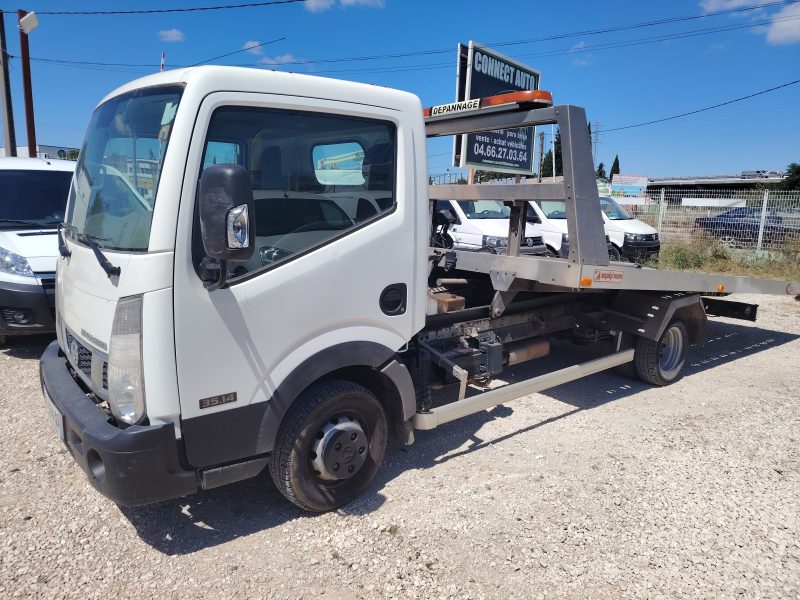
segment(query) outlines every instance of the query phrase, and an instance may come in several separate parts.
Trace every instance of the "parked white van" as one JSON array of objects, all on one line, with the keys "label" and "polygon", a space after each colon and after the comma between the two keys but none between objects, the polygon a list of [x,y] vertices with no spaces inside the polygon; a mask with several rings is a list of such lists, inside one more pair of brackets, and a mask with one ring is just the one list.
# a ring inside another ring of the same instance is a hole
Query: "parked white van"
[{"label": "parked white van", "polygon": [[58,254],[56,225],[62,222],[75,163],[71,161],[50,159],[7,157],[0,159],[0,343],[4,343],[6,336],[54,332],[55,281],[56,261]]},{"label": "parked white van", "polygon": [[[507,237],[509,228],[510,208],[497,200],[458,201],[436,200],[433,211],[449,208],[456,220],[447,230],[453,240],[455,250],[488,250],[497,253],[505,253],[508,243]],[[521,249],[522,254],[544,255],[547,251],[540,236],[530,224],[526,228],[525,237]]]},{"label": "parked white van", "polygon": [[[648,225],[632,217],[611,197],[600,197],[601,211],[611,260],[632,260],[640,258],[657,257],[660,249],[660,244],[657,231]],[[569,243],[564,200],[542,200],[529,202],[527,218],[537,234],[541,235],[549,253],[554,256],[565,257],[569,256]]]},{"label": "parked white van", "polygon": [[660,250],[660,240],[657,230],[638,219],[633,218],[614,198],[607,196],[600,196],[600,202],[605,231],[616,251],[624,260],[638,260],[650,258],[658,258]]}]

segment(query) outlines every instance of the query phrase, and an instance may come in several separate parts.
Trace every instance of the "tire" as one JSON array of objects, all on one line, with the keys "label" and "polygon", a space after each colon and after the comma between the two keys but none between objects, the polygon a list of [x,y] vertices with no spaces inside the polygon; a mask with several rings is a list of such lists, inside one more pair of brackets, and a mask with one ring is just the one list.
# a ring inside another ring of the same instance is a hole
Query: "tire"
[{"label": "tire", "polygon": [[681,378],[689,344],[688,330],[682,320],[674,319],[665,329],[658,342],[640,337],[636,339],[634,365],[639,378],[648,383],[659,386],[664,386],[673,383]]},{"label": "tire", "polygon": [[545,256],[554,258],[558,258],[559,256],[558,252],[555,251],[552,247],[548,246],[546,246],[546,251]]},{"label": "tire", "polygon": [[0,346],[5,346],[7,342],[7,338],[8,339],[6,335],[0,335]]},{"label": "tire", "polygon": [[623,260],[621,252],[617,247],[612,244],[609,250],[609,259],[612,261],[616,261],[618,262]]},{"label": "tire", "polygon": [[382,462],[387,443],[387,418],[379,400],[366,387],[344,380],[327,380],[306,390],[285,416],[278,433],[274,452],[270,461],[270,473],[277,488],[290,502],[307,511],[320,513],[336,509],[359,496],[372,481]]}]

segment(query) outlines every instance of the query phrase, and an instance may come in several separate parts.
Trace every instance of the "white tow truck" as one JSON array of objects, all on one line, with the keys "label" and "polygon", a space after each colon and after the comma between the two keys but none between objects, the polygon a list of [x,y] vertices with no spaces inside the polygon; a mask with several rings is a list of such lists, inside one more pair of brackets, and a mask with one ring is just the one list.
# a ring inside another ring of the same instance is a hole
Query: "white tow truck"
[{"label": "white tow truck", "polygon": [[[92,116],[73,181],[60,241],[56,298],[57,340],[44,351],[40,366],[45,403],[62,439],[95,488],[121,505],[150,503],[245,479],[268,468],[279,490],[292,502],[309,511],[328,511],[353,499],[367,487],[379,469],[390,434],[410,444],[415,428],[429,430],[459,417],[605,369],[630,364],[644,381],[663,386],[679,379],[689,344],[702,337],[707,314],[755,319],[756,306],[714,298],[726,292],[797,294],[797,284],[709,274],[669,272],[609,261],[583,108],[555,105],[547,92],[522,92],[477,100],[458,110],[424,112],[416,96],[392,89],[294,74],[225,67],[199,67],[156,74],[125,85],[103,99]],[[428,186],[425,145],[428,137],[556,123],[561,131],[565,180],[556,184]],[[429,241],[447,239],[448,215],[433,211],[431,200],[479,200],[500,199],[511,209],[505,254],[456,250]],[[512,365],[547,354],[550,336],[559,334],[602,345],[602,357],[489,391],[475,392]],[[547,199],[565,200],[570,254],[562,258],[523,256],[526,202]],[[452,382],[459,399],[447,404],[434,403],[431,389]],[[347,176],[332,176],[333,158],[348,155]],[[450,296],[447,302],[428,302],[444,288]]]}]

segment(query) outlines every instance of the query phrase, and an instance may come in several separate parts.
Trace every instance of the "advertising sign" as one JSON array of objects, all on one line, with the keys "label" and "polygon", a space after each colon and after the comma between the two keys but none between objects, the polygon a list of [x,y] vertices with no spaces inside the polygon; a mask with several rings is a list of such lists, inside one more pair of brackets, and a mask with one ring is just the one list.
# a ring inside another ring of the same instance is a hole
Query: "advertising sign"
[{"label": "advertising sign", "polygon": [[647,187],[649,177],[641,175],[634,175],[620,174],[616,173],[613,177],[611,187],[612,196],[639,196],[643,195]]},{"label": "advertising sign", "polygon": [[[463,45],[459,45],[458,57],[457,102],[461,102],[509,92],[539,89],[540,72],[470,40],[465,53]],[[533,174],[534,160],[534,127],[515,129],[507,129],[466,135],[456,138],[454,149],[454,166],[522,174]]]}]

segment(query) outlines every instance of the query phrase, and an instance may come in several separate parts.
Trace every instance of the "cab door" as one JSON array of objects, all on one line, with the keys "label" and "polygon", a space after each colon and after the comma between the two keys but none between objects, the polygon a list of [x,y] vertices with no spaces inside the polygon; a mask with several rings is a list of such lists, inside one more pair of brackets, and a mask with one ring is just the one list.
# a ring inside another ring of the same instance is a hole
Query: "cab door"
[{"label": "cab door", "polygon": [[[188,460],[195,467],[229,462],[272,450],[264,422],[278,386],[301,364],[324,350],[361,342],[395,351],[403,347],[419,327],[413,310],[382,305],[382,294],[393,286],[411,298],[424,292],[415,289],[415,276],[419,271],[415,217],[412,135],[396,110],[349,103],[266,94],[216,93],[206,97],[201,106],[191,144],[182,196],[176,246],[174,298],[176,356],[184,441]],[[256,224],[250,240],[256,247],[251,260],[227,264],[229,285],[209,291],[197,271],[204,256],[195,209],[196,188],[204,166],[236,161],[251,173]],[[344,204],[362,197],[375,198],[380,211],[360,222],[349,217]]]}]

